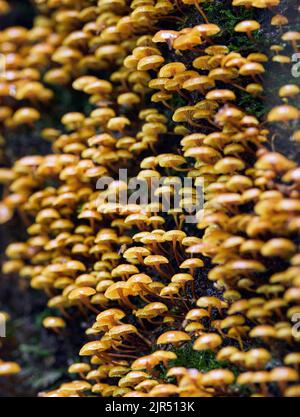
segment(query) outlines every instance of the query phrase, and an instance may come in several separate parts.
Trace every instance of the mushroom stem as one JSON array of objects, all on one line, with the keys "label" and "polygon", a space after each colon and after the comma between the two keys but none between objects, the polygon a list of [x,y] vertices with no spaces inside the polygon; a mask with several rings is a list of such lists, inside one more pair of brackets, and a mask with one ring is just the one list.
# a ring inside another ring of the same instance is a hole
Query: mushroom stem
[{"label": "mushroom stem", "polygon": [[249,40],[253,42],[256,42],[254,37],[253,36],[252,32],[250,31],[248,31],[247,34]]},{"label": "mushroom stem", "polygon": [[237,331],[237,336],[236,338],[239,344],[241,350],[244,351],[244,346],[242,340],[242,339],[239,333]]},{"label": "mushroom stem", "polygon": [[151,302],[151,301],[147,299],[144,295],[140,294],[139,295],[139,296],[143,301],[147,303],[147,304]]},{"label": "mushroom stem", "polygon": [[127,297],[124,297],[123,293],[121,289],[118,289],[118,293],[122,301],[129,309],[134,310],[136,309],[136,306],[131,303]]},{"label": "mushroom stem", "polygon": [[154,265],[154,267],[161,277],[169,278],[169,275],[163,271],[159,265]]},{"label": "mushroom stem", "polygon": [[[143,290],[151,295],[156,296],[157,296],[157,294],[146,286],[145,284],[142,284],[140,285]],[[148,298],[144,297],[146,302],[149,303],[150,301],[146,299]],[[140,296],[142,299],[141,295]]]},{"label": "mushroom stem", "polygon": [[178,255],[177,248],[177,243],[176,238],[173,238],[172,241],[172,245],[173,251],[175,258],[176,261],[178,265],[180,264],[179,253]]},{"label": "mushroom stem", "polygon": [[139,356],[124,354],[110,353],[106,354],[110,357],[122,358],[126,358],[137,359]]},{"label": "mushroom stem", "polygon": [[295,53],[298,53],[299,51],[298,44],[297,46],[297,41],[295,40],[292,41],[292,46]]},{"label": "mushroom stem", "polygon": [[89,299],[85,298],[87,297],[83,297],[82,296],[81,301],[88,309],[97,314],[101,313],[100,312],[99,310],[92,306],[92,305],[89,300]]},{"label": "mushroom stem", "polygon": [[191,283],[191,287],[193,298],[196,300],[197,299],[195,286],[195,282],[194,279]]},{"label": "mushroom stem", "polygon": [[180,90],[177,90],[177,93],[183,98],[187,101],[189,102],[190,100],[190,98]]},{"label": "mushroom stem", "polygon": [[184,19],[177,16],[163,16],[162,19],[165,20],[173,20],[171,21],[175,20],[184,24],[185,22],[185,20]]},{"label": "mushroom stem", "polygon": [[179,4],[179,0],[175,0],[175,5],[179,11],[180,12],[183,14],[184,14],[184,12],[181,8]]},{"label": "mushroom stem", "polygon": [[199,5],[198,1],[196,0],[195,2],[195,6],[196,8],[199,12],[207,24],[209,24],[209,21],[206,15],[203,10]]},{"label": "mushroom stem", "polygon": [[124,345],[123,343],[117,346],[114,344],[112,344],[113,349],[119,352],[124,353],[128,353],[133,352],[137,349],[136,348],[131,346],[131,347],[127,345]]},{"label": "mushroom stem", "polygon": [[86,320],[88,320],[88,316],[84,308],[83,309],[83,304],[82,306],[81,301],[78,305],[78,308],[82,315]]},{"label": "mushroom stem", "polygon": [[143,329],[144,331],[146,328],[144,324],[142,319],[141,318],[137,318],[137,319],[139,323]]},{"label": "mushroom stem", "polygon": [[175,171],[182,172],[187,172],[191,169],[189,168],[183,168],[175,167],[173,168]]},{"label": "mushroom stem", "polygon": [[231,82],[230,83],[231,85],[236,88],[242,91],[247,92],[247,89],[235,83]]},{"label": "mushroom stem", "polygon": [[90,225],[93,231],[95,230],[95,220],[92,218],[90,218]]},{"label": "mushroom stem", "polygon": [[152,343],[146,338],[141,334],[139,332],[135,333],[140,337],[140,339],[144,341],[146,345],[147,344],[150,348],[152,345]]},{"label": "mushroom stem", "polygon": [[164,100],[163,99],[162,103],[164,106],[170,110],[174,111],[174,108],[170,105]]},{"label": "mushroom stem", "polygon": [[178,230],[182,230],[185,219],[185,216],[183,214],[180,216],[180,220],[178,226]]},{"label": "mushroom stem", "polygon": [[137,261],[138,259],[139,264],[144,265],[144,261],[143,256],[139,253],[137,253],[136,255],[137,257]]},{"label": "mushroom stem", "polygon": [[66,311],[64,307],[58,307],[58,309],[64,317],[70,320],[71,318],[71,317]]},{"label": "mushroom stem", "polygon": [[52,329],[54,333],[58,334],[57,335],[62,337],[63,335],[63,334],[60,328],[56,327],[53,327]]},{"label": "mushroom stem", "polygon": [[191,117],[188,117],[188,120],[187,120],[190,125],[197,128],[202,129],[215,130],[210,126],[205,126],[201,124],[194,122]]},{"label": "mushroom stem", "polygon": [[25,228],[28,228],[30,226],[30,222],[26,214],[27,213],[18,208],[16,208],[17,212],[20,217],[23,224],[24,224]]},{"label": "mushroom stem", "polygon": [[268,396],[269,392],[268,391],[268,387],[266,383],[261,383],[260,386],[262,392],[264,396]]}]

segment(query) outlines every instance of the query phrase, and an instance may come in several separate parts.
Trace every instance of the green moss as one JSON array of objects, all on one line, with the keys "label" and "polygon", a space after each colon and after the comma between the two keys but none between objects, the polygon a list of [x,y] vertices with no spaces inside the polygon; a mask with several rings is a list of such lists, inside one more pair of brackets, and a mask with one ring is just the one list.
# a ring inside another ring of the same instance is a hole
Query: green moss
[{"label": "green moss", "polygon": [[215,22],[225,30],[230,33],[234,31],[234,28],[237,23],[243,20],[247,20],[254,19],[254,9],[247,9],[243,7],[234,9],[237,11],[233,11],[233,9],[224,6],[224,1],[214,1],[212,2],[208,2],[204,7],[205,12],[210,22]]},{"label": "green moss", "polygon": [[25,343],[20,345],[19,348],[20,352],[25,353],[27,353],[31,355],[35,355],[37,357],[48,357],[54,354],[53,350],[48,349],[44,349],[42,348],[37,340],[33,340],[33,344],[27,344]]},{"label": "green moss", "polygon": [[237,103],[238,105],[239,106],[249,114],[255,116],[260,119],[261,117],[265,115],[266,111],[265,103],[260,99],[256,97],[253,97],[252,95],[245,92],[240,92]]},{"label": "green moss", "polygon": [[208,350],[206,351],[200,352],[193,350],[193,343],[189,343],[179,348],[173,349],[173,352],[177,355],[177,359],[170,362],[169,367],[176,366],[183,366],[187,368],[193,368],[203,372],[207,372],[213,369],[220,368],[229,368],[236,373],[237,369],[230,366],[227,362],[223,361],[218,361],[215,356],[214,352]]},{"label": "green moss", "polygon": [[[186,344],[182,347],[172,350],[177,355],[177,359],[169,363],[169,368],[177,366],[192,369],[196,369],[202,372],[208,372],[214,369],[228,369],[232,371],[236,377],[240,373],[237,367],[225,361],[219,361],[217,360],[214,352],[208,350],[200,352],[195,351],[192,347],[194,343],[190,343]],[[251,393],[250,389],[246,386],[242,386],[236,383],[234,383],[229,387],[228,391],[229,395],[234,396],[249,396]],[[166,377],[167,372],[167,368],[161,367],[161,371],[160,378],[168,383],[175,383],[175,379]]]},{"label": "green moss", "polygon": [[[208,1],[202,6],[209,21],[210,22],[218,25],[222,30],[220,34],[214,37],[215,43],[221,42],[220,43],[228,46],[230,50],[251,50],[255,49],[255,44],[248,39],[246,35],[242,34],[238,34],[234,32],[234,28],[241,20],[255,19],[253,9],[247,9],[243,7],[232,9],[230,3],[218,0]],[[180,30],[187,27],[191,27],[203,23],[203,20],[200,14],[195,8],[195,13],[186,14],[182,17],[183,21],[176,24],[176,29]],[[257,33],[253,35],[255,39],[261,42],[262,40],[260,34]]]},{"label": "green moss", "polygon": [[262,50],[268,49],[273,40],[264,35],[261,30],[253,32],[254,41],[249,39],[246,34],[242,34],[235,32],[235,26],[240,22],[244,20],[259,20],[259,14],[257,17],[255,9],[247,9],[244,7],[239,7],[231,8],[230,3],[224,5],[224,1],[215,1],[205,5],[204,9],[209,21],[218,25],[223,30],[218,36],[214,37],[214,41],[226,45],[230,51],[236,51],[244,54],[254,52],[258,47]]}]

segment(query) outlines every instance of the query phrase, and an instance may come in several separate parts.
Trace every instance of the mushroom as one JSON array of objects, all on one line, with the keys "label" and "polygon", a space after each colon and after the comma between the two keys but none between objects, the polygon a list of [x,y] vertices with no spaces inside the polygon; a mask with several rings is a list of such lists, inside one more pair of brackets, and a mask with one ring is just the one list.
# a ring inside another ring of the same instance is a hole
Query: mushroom
[{"label": "mushroom", "polygon": [[7,376],[15,374],[18,374],[21,370],[20,366],[17,363],[13,362],[6,362],[0,361],[0,376]]},{"label": "mushroom", "polygon": [[293,48],[293,49],[296,53],[299,51],[298,48],[297,43],[300,39],[300,32],[292,31],[288,31],[282,35],[282,40],[286,42],[290,42]]},{"label": "mushroom", "polygon": [[291,121],[300,119],[299,118],[299,111],[296,107],[289,105],[283,105],[273,108],[271,111],[268,115],[268,121],[271,122],[282,122],[286,124]]},{"label": "mushroom", "polygon": [[148,255],[144,260],[145,265],[153,267],[161,277],[166,277],[168,276],[166,272],[165,272],[161,269],[161,265],[168,264],[169,264],[169,262],[167,258],[161,255]]},{"label": "mushroom", "polygon": [[201,15],[206,23],[209,24],[208,18],[207,18],[205,13],[200,5],[200,4],[204,2],[204,0],[182,0],[182,3],[188,5],[194,5]]},{"label": "mushroom", "polygon": [[164,333],[159,336],[156,342],[156,344],[160,345],[167,344],[178,345],[184,342],[190,341],[191,337],[186,333],[181,331],[169,331]]},{"label": "mushroom", "polygon": [[193,348],[193,349],[197,351],[213,350],[214,352],[222,343],[222,338],[218,335],[214,333],[209,333],[201,335],[194,343]]},{"label": "mushroom", "polygon": [[96,290],[94,288],[88,287],[81,287],[73,289],[69,294],[68,297],[71,301],[77,301],[77,300],[93,312],[98,313],[98,310],[94,308],[91,304],[89,300],[89,297],[95,294],[96,294]]},{"label": "mushroom", "polygon": [[53,330],[53,331],[59,335],[62,335],[61,330],[61,329],[66,327],[66,323],[65,322],[62,318],[58,317],[49,317],[51,316],[47,317],[43,320],[43,325],[45,328]]},{"label": "mushroom", "polygon": [[245,20],[236,25],[234,30],[237,32],[244,33],[246,33],[249,39],[253,41],[255,41],[254,40],[252,32],[259,30],[261,26],[258,21],[252,20]]}]

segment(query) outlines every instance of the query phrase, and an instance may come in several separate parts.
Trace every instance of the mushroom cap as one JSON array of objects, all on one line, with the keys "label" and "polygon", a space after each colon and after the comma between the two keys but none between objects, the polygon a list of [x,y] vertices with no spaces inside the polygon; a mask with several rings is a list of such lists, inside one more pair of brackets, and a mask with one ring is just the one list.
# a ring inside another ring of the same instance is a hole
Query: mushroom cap
[{"label": "mushroom cap", "polygon": [[212,386],[220,386],[229,385],[233,383],[234,383],[235,379],[234,373],[229,370],[225,369],[214,369],[205,374],[202,378],[201,381],[202,384]]},{"label": "mushroom cap", "polygon": [[65,320],[64,320],[60,317],[49,317],[51,316],[47,317],[43,320],[43,326],[46,328],[62,328],[66,327],[66,325]]},{"label": "mushroom cap", "polygon": [[285,41],[299,41],[300,39],[300,32],[292,31],[288,31],[282,35],[282,40]]},{"label": "mushroom cap", "polygon": [[108,341],[101,340],[97,341],[94,341],[86,343],[81,349],[79,353],[80,356],[91,356],[95,354],[97,352],[105,351],[109,349],[110,347],[110,342]]},{"label": "mushroom cap", "polygon": [[287,84],[280,88],[279,92],[279,96],[282,97],[293,97],[298,94],[300,93],[300,87],[295,84]]},{"label": "mushroom cap", "polygon": [[[277,172],[282,172],[287,171],[296,167],[296,164],[292,161],[287,159],[284,155],[274,152],[269,152],[271,153],[266,153],[266,154],[259,158],[255,165],[255,168],[263,170],[274,170]],[[283,202],[288,200],[283,200],[278,203],[279,207]]]},{"label": "mushroom cap", "polygon": [[236,353],[239,352],[238,348],[237,348],[233,346],[229,346],[222,348],[218,353],[216,357],[218,361],[230,361],[231,356]]},{"label": "mushroom cap", "polygon": [[178,393],[178,388],[176,385],[172,384],[159,384],[155,386],[154,386],[149,393],[150,396],[155,397],[166,397],[172,395],[174,395]]},{"label": "mushroom cap", "polygon": [[219,89],[217,90],[213,90],[208,93],[207,92],[206,99],[208,100],[212,100],[219,101],[223,102],[236,100],[236,96],[235,93],[230,90],[222,89],[224,90]]},{"label": "mushroom cap", "polygon": [[140,247],[135,246],[128,249],[123,253],[123,257],[127,259],[137,259],[138,257],[139,256],[146,257],[150,255],[151,254],[150,250],[144,247],[140,246]]},{"label": "mushroom cap", "polygon": [[265,337],[269,337],[276,338],[276,331],[273,326],[269,325],[259,325],[255,327],[250,331],[249,336],[253,338],[256,337],[260,338],[260,337],[264,338]]},{"label": "mushroom cap", "polygon": [[160,361],[168,361],[177,359],[177,355],[173,352],[161,350],[158,350],[152,353],[152,355]]},{"label": "mushroom cap", "polygon": [[283,258],[291,256],[296,250],[296,246],[291,240],[282,238],[275,238],[270,240],[262,246],[261,250],[261,254],[264,256],[268,257],[275,256],[279,257],[283,257]]},{"label": "mushroom cap", "polygon": [[33,123],[40,119],[40,114],[36,109],[27,107],[29,108],[22,108],[18,110],[14,113],[13,118],[14,122],[18,125],[22,124]]},{"label": "mushroom cap", "polygon": [[297,399],[300,395],[300,385],[295,385],[288,387],[284,392],[284,396],[287,397],[297,397]]},{"label": "mushroom cap", "polygon": [[173,42],[179,35],[180,34],[176,31],[172,30],[161,30],[157,32],[156,33],[153,37],[152,40],[154,43],[165,42]]},{"label": "mushroom cap", "polygon": [[134,325],[128,324],[120,324],[122,325],[118,325],[111,328],[108,333],[111,338],[118,338],[128,335],[126,334],[137,333],[137,329]]},{"label": "mushroom cap", "polygon": [[86,381],[78,380],[79,381],[74,381],[67,383],[62,384],[61,386],[61,390],[65,391],[76,392],[81,392],[89,390],[92,388],[92,385]]},{"label": "mushroom cap", "polygon": [[164,78],[168,78],[173,77],[177,74],[183,73],[186,69],[185,65],[183,63],[179,62],[173,62],[166,64],[160,68],[159,74],[158,72],[158,77]]},{"label": "mushroom cap", "polygon": [[0,362],[0,376],[6,376],[19,373],[21,370],[20,366],[17,363],[13,362]]},{"label": "mushroom cap", "polygon": [[70,365],[68,369],[68,372],[71,373],[86,373],[90,371],[91,370],[91,366],[89,364],[85,363],[75,363],[71,365]]},{"label": "mushroom cap", "polygon": [[271,111],[268,115],[268,121],[271,122],[288,122],[293,120],[297,120],[300,118],[300,114],[299,110],[295,107],[290,105],[282,105],[274,108]]},{"label": "mushroom cap", "polygon": [[112,270],[112,276],[113,278],[117,277],[121,277],[125,275],[131,275],[139,273],[139,271],[137,267],[133,265],[129,264],[121,264]]},{"label": "mushroom cap", "polygon": [[144,356],[140,357],[134,361],[131,365],[131,369],[134,370],[147,370],[152,369],[159,363],[157,359],[151,355],[146,355],[148,356]]},{"label": "mushroom cap", "polygon": [[168,370],[167,375],[169,377],[181,377],[186,375],[187,373],[187,368],[183,367],[173,367]]},{"label": "mushroom cap", "polygon": [[251,76],[259,74],[263,74],[265,71],[264,66],[257,62],[249,62],[245,64],[239,69],[239,74],[243,76]]},{"label": "mushroom cap", "polygon": [[299,380],[299,376],[298,372],[294,369],[286,367],[277,367],[279,368],[274,368],[270,373],[270,380],[276,382],[290,382],[295,381],[295,382]]},{"label": "mushroom cap", "polygon": [[105,294],[104,294],[107,299],[114,300],[121,299],[121,295],[125,297],[131,294],[128,284],[127,286],[127,283],[120,281],[121,282],[117,282],[109,286],[105,292]]},{"label": "mushroom cap", "polygon": [[161,255],[148,255],[144,260],[145,265],[153,266],[157,265],[168,264],[169,262],[169,260],[165,257]]},{"label": "mushroom cap", "polygon": [[199,337],[194,343],[193,348],[194,350],[201,351],[209,349],[213,349],[212,350],[216,348],[222,344],[222,339],[218,334],[212,333],[207,333],[209,334],[204,334]]},{"label": "mushroom cap", "polygon": [[194,281],[194,279],[192,275],[187,273],[180,273],[172,276],[171,281],[173,283],[184,284],[188,282]]},{"label": "mushroom cap", "polygon": [[260,29],[261,25],[257,21],[253,20],[246,20],[241,22],[235,26],[235,31],[238,32],[247,33]]},{"label": "mushroom cap", "polygon": [[300,364],[300,353],[296,352],[294,353],[290,353],[285,356],[284,360],[284,364],[287,365],[296,365]]},{"label": "mushroom cap", "polygon": [[189,341],[192,339],[191,338],[187,333],[180,331],[168,331],[159,336],[159,338],[157,340],[156,344],[160,345],[161,344],[176,344],[182,342]]},{"label": "mushroom cap", "polygon": [[183,262],[180,264],[180,268],[183,269],[189,269],[200,268],[204,266],[204,262],[201,259],[197,258],[191,258],[187,259]]},{"label": "mushroom cap", "polygon": [[272,17],[271,24],[273,26],[280,26],[287,25],[289,22],[288,18],[279,13]]},{"label": "mushroom cap", "polygon": [[216,35],[221,32],[221,28],[218,25],[210,23],[208,24],[201,24],[196,26],[191,30],[194,32],[198,33],[202,36],[204,37],[208,36],[208,37]]},{"label": "mushroom cap", "polygon": [[152,314],[159,315],[168,311],[168,307],[164,304],[160,302],[154,302],[147,304],[143,309],[142,308],[143,312],[150,314],[148,315],[154,315]]},{"label": "mushroom cap", "polygon": [[164,62],[165,61],[163,57],[159,55],[154,55],[150,56],[146,56],[142,58],[138,61],[137,68],[140,71],[146,71],[160,67]]},{"label": "mushroom cap", "polygon": [[96,290],[94,288],[90,287],[81,287],[73,289],[69,294],[68,297],[71,300],[79,300],[83,298],[92,296],[92,295],[96,294]]},{"label": "mushroom cap", "polygon": [[104,322],[108,321],[112,321],[112,320],[116,321],[120,320],[125,317],[125,313],[121,310],[116,308],[112,308],[103,311],[97,315],[96,320],[97,322],[101,322],[104,321]]}]

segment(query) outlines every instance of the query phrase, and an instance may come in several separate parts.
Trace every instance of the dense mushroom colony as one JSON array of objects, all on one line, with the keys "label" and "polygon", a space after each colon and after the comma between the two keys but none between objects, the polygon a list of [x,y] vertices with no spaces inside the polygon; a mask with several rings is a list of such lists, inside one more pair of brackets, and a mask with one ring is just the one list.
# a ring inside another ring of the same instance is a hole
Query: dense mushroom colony
[{"label": "dense mushroom colony", "polygon": [[[282,138],[296,147],[300,139],[299,83],[291,74],[292,55],[298,52],[300,37],[299,8],[296,1],[262,0],[207,1],[201,0],[40,0],[35,2],[38,12],[33,28],[11,27],[0,32],[0,51],[6,58],[6,70],[0,77],[0,117],[4,139],[7,131],[33,128],[56,102],[55,89],[75,91],[88,102],[85,111],[66,111],[58,124],[42,128],[41,137],[51,142],[53,152],[47,156],[29,155],[16,161],[12,168],[0,169],[4,193],[0,208],[0,223],[6,223],[18,212],[27,228],[28,240],[7,246],[3,274],[18,274],[34,288],[47,294],[53,315],[45,318],[43,325],[63,340],[65,328],[71,320],[89,322],[79,355],[81,359],[69,366],[70,380],[42,396],[152,396],[300,396],[300,335],[294,328],[294,319],[300,316],[300,169],[295,161],[276,148],[282,146]],[[148,185],[154,180],[163,179],[156,191],[157,201],[142,205],[121,202],[121,194],[128,191],[128,184],[118,179],[120,168],[128,171],[128,179],[136,177]],[[177,357],[185,349],[198,358],[209,355],[214,364],[210,369],[190,368]],[[183,176],[192,181],[180,190],[179,208],[162,209],[162,198],[175,192],[176,185]],[[198,211],[196,225],[186,220],[198,198],[201,183],[204,191],[204,209]],[[0,362],[0,376],[20,371],[16,364]],[[265,117],[250,110],[250,105],[264,102],[267,109]],[[96,188],[100,179],[110,176],[114,179],[105,189]],[[275,35],[265,40],[264,25],[273,28]],[[213,11],[217,9],[226,11],[226,22]],[[7,12],[7,2],[0,1],[0,13]],[[278,87],[273,85],[274,72],[279,76]],[[280,72],[289,74],[290,78],[280,78]],[[109,198],[114,195],[118,197],[114,203]]]}]

